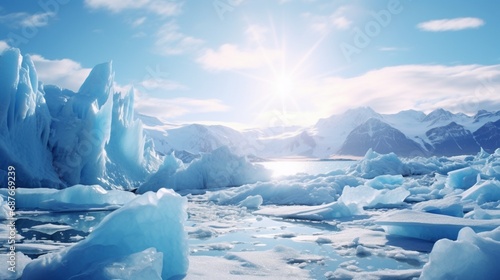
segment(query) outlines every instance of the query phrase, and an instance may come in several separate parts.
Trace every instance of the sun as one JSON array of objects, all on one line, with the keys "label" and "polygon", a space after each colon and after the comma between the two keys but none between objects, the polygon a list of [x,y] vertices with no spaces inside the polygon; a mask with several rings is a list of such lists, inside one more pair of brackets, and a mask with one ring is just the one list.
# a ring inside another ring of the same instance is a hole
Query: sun
[{"label": "sun", "polygon": [[292,77],[285,75],[279,75],[274,82],[275,92],[276,95],[282,98],[289,97],[294,89],[294,82],[292,78]]}]

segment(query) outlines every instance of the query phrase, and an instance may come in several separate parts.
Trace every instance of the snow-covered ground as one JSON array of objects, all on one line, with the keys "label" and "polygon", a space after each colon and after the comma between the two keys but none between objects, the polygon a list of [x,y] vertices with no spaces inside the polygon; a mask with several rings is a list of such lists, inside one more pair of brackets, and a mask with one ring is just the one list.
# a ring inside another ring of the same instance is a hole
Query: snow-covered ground
[{"label": "snow-covered ground", "polygon": [[[401,159],[393,154],[384,155],[369,151],[363,159],[347,168],[319,174],[300,174],[276,177],[240,186],[217,188],[210,187],[183,197],[165,189],[138,195],[123,191],[106,191],[101,188],[76,186],[60,191],[45,189],[18,190],[17,202],[25,209],[19,209],[16,225],[17,275],[4,270],[0,274],[1,279],[16,279],[24,269],[25,279],[67,279],[72,276],[82,280],[91,275],[96,279],[379,279],[493,279],[500,273],[497,263],[500,249],[500,150],[492,155],[482,152],[475,156]],[[223,172],[243,174],[260,168],[236,158],[225,162],[232,168],[217,167],[217,174],[223,178],[230,178]],[[197,165],[212,164],[218,155],[228,159],[227,151],[219,152],[198,161]],[[6,236],[10,229],[6,219],[0,226],[1,236]],[[1,250],[0,259],[9,260],[8,247]],[[2,209],[6,207],[5,193],[0,193],[3,197],[0,202]],[[54,197],[53,204],[47,202],[48,197]]]}]

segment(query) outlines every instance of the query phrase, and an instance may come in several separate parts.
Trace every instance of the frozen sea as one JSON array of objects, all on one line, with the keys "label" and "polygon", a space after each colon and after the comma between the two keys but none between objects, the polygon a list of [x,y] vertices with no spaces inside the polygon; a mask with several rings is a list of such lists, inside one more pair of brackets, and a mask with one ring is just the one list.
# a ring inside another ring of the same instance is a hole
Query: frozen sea
[{"label": "frozen sea", "polygon": [[[314,221],[283,218],[254,214],[252,210],[233,205],[221,205],[211,202],[208,193],[199,195],[188,195],[188,219],[186,225],[190,251],[190,267],[186,279],[252,279],[256,278],[275,279],[285,278],[292,279],[336,279],[328,276],[333,271],[340,268],[356,272],[368,272],[382,269],[408,271],[410,276],[414,275],[426,262],[432,243],[404,238],[393,238],[389,241],[379,229],[372,231],[366,228],[375,227],[373,219],[384,211],[374,210],[369,215],[345,218],[327,221]],[[89,233],[112,211],[104,209],[90,211],[70,211],[66,212],[36,211],[18,211],[16,227],[22,238],[17,245],[18,250],[32,259],[50,252],[56,252],[86,238]],[[316,175],[347,168],[356,161],[296,161],[286,160],[260,163],[273,172],[273,180],[278,180],[297,175]],[[271,209],[276,206],[263,206],[262,209]],[[7,249],[2,247],[2,253],[7,253]]]},{"label": "frozen sea", "polygon": [[[492,155],[481,153],[474,157],[400,159],[394,154],[381,155],[371,151],[361,161],[277,161],[260,163],[273,173],[269,179],[239,186],[199,189],[182,197],[171,190],[164,189],[139,195],[123,191],[106,191],[99,186],[75,186],[62,190],[17,190],[18,201],[37,207],[36,211],[18,210],[16,228],[18,232],[17,249],[21,266],[27,264],[25,271],[31,277],[49,269],[56,276],[67,261],[80,265],[78,250],[96,250],[100,245],[118,249],[119,257],[98,260],[102,268],[90,272],[85,264],[80,267],[86,274],[101,273],[101,279],[162,279],[140,276],[145,272],[168,279],[419,279],[446,279],[446,275],[457,275],[458,268],[465,267],[459,279],[468,279],[478,270],[486,280],[500,272],[495,264],[500,246],[500,185],[498,178],[500,151]],[[234,161],[226,161],[227,165],[222,170],[204,169],[205,178],[228,178],[239,165]],[[467,264],[453,258],[472,254],[476,255]],[[163,257],[158,252],[168,253],[177,250],[176,257]],[[7,221],[0,225],[0,231],[7,231]],[[3,247],[0,256],[7,256],[8,249]],[[91,264],[96,261],[92,256],[85,260]],[[195,175],[201,169],[190,169]],[[227,183],[231,180],[212,180]]]}]

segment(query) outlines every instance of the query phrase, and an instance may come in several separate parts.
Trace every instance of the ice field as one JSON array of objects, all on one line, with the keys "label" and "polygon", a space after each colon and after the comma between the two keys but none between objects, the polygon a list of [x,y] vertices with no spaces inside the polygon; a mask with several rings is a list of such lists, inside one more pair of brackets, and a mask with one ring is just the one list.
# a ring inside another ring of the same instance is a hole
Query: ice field
[{"label": "ice field", "polygon": [[[17,199],[22,202],[16,225],[17,229],[19,272],[29,279],[51,275],[51,279],[65,279],[77,275],[76,279],[86,279],[90,275],[96,279],[228,279],[240,277],[247,279],[415,279],[471,279],[492,279],[500,272],[496,263],[500,250],[500,181],[500,151],[490,155],[483,153],[470,157],[400,159],[392,153],[384,155],[369,151],[365,157],[351,166],[324,174],[301,174],[281,176],[237,187],[199,189],[183,196],[165,189],[138,195],[125,191],[107,191],[96,186],[75,186],[60,191],[48,189],[19,189]],[[234,174],[232,169],[219,167],[214,171]],[[251,169],[263,168],[247,162],[244,166]],[[5,221],[1,230],[8,231]],[[2,210],[7,207],[2,199]],[[1,257],[7,259],[5,252]]]}]

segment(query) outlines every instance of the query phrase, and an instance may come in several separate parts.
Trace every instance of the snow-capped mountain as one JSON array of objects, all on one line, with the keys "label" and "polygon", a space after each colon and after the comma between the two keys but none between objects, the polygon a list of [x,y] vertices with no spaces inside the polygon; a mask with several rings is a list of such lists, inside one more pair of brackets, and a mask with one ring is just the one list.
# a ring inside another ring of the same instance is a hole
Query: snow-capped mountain
[{"label": "snow-capped mountain", "polygon": [[407,136],[397,129],[378,119],[372,118],[367,121],[350,132],[343,145],[338,152],[340,154],[362,156],[371,148],[380,153],[388,153],[393,152],[402,156],[420,156],[425,155],[425,152],[419,144],[412,140],[407,138]]},{"label": "snow-capped mountain", "polygon": [[496,148],[500,147],[500,120],[494,122],[488,122],[480,128],[473,133],[473,135],[478,144],[488,153],[493,153]]},{"label": "snow-capped mountain", "polygon": [[370,148],[379,153],[394,152],[401,156],[457,155],[477,153],[482,145],[490,153],[500,146],[498,139],[498,125],[496,121],[500,120],[500,111],[496,112],[479,111],[476,115],[454,114],[443,109],[438,109],[427,114],[414,110],[408,110],[393,114],[380,114],[368,107],[347,110],[345,113],[319,120],[314,126],[306,128],[254,129],[240,132],[226,127],[216,126],[190,125],[168,129],[157,129],[163,126],[146,127],[146,133],[154,139],[157,149],[164,154],[174,150],[192,153],[209,152],[222,145],[230,146],[233,151],[241,155],[250,155],[262,158],[297,157],[328,158],[334,156],[345,156],[349,155],[362,156]]},{"label": "snow-capped mountain", "polygon": [[445,156],[449,156],[467,154],[473,154],[480,151],[480,147],[469,130],[465,129],[465,127],[454,122],[452,122],[445,126],[434,128],[426,132],[426,135],[430,141],[432,148],[431,152],[436,155]]}]

